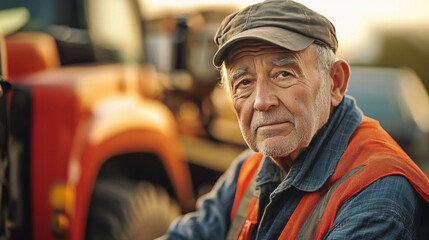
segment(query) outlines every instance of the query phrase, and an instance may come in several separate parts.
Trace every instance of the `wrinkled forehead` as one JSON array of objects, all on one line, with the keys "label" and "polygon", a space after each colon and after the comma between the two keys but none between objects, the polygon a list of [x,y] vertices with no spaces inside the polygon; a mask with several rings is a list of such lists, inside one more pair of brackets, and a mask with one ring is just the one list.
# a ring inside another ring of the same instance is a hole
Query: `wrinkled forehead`
[{"label": "wrinkled forehead", "polygon": [[270,54],[273,56],[281,56],[299,60],[301,54],[307,50],[305,49],[298,52],[292,51],[274,44],[268,42],[257,40],[250,40],[246,41],[241,41],[235,44],[231,47],[226,55],[225,61],[224,63],[226,68],[230,68],[240,62],[243,58],[248,56],[253,57],[265,54]]}]

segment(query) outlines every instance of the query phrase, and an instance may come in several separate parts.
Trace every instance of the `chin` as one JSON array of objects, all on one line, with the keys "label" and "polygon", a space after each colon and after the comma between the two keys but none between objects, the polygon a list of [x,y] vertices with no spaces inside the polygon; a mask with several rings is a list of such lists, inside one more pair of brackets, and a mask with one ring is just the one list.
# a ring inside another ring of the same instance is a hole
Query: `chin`
[{"label": "chin", "polygon": [[256,147],[257,151],[265,155],[265,156],[276,157],[286,157],[288,156],[298,148],[298,142],[293,140],[292,141],[287,138],[289,137],[280,136],[278,137],[273,137],[265,140],[256,144]]}]

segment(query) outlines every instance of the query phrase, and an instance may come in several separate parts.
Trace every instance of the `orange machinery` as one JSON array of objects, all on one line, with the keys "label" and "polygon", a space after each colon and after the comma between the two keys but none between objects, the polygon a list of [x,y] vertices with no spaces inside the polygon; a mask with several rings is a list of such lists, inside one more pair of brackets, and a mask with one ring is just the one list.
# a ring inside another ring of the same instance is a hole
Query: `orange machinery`
[{"label": "orange machinery", "polygon": [[125,194],[134,194],[136,190],[123,191],[126,189],[138,189],[130,186],[143,181],[162,188],[169,192],[169,196],[178,202],[182,212],[190,211],[194,205],[194,198],[189,171],[176,135],[176,126],[172,114],[162,103],[154,98],[157,72],[150,66],[119,64],[92,64],[61,67],[55,42],[49,35],[38,32],[23,32],[6,37],[7,58],[9,79],[13,86],[10,107],[11,140],[10,147],[11,178],[14,183],[10,190],[11,206],[8,213],[13,215],[14,226],[10,234],[16,239],[27,238],[44,240],[53,239],[91,239],[90,231],[96,235],[108,233],[97,233],[97,223],[87,221],[100,208],[113,212],[115,204],[104,206],[109,199],[98,200],[93,196],[101,182],[121,181],[128,183],[122,187],[107,184],[110,194],[98,196],[99,198],[120,197]]}]

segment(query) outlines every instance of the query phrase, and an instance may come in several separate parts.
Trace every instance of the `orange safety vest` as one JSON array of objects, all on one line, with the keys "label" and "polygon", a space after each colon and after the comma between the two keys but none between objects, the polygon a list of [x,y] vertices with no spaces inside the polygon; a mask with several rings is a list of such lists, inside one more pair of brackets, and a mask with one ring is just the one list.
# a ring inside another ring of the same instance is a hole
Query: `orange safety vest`
[{"label": "orange safety vest", "polygon": [[[322,239],[327,232],[332,228],[338,209],[350,198],[380,178],[390,175],[400,175],[405,177],[419,194],[429,203],[429,181],[424,174],[399,146],[379,125],[375,120],[365,117],[363,121],[353,134],[345,151],[340,159],[334,172],[321,189],[305,195],[297,206],[278,239]],[[231,213],[231,224],[239,226],[232,235],[234,239],[250,239],[257,221],[259,200],[256,196],[251,198],[243,217],[240,223],[234,222],[243,198],[253,181],[262,162],[263,155],[256,153],[246,159],[240,170],[237,185],[237,189]]]}]

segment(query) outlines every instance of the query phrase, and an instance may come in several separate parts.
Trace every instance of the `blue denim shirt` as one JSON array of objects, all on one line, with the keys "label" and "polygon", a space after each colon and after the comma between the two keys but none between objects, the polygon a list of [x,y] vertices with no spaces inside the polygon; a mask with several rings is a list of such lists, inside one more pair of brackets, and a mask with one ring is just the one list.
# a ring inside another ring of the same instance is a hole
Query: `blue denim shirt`
[{"label": "blue denim shirt", "polygon": [[[346,96],[343,101],[337,108],[328,122],[315,137],[310,144],[295,160],[287,176],[270,158],[266,157],[256,179],[256,189],[255,194],[259,195],[260,201],[258,223],[253,232],[252,239],[277,239],[301,199],[306,193],[316,191],[321,188],[334,171],[339,159],[345,150],[351,136],[362,120],[362,114],[351,97]],[[413,188],[404,177],[392,175],[380,179],[344,203],[337,214],[333,227],[323,239],[429,239],[429,208],[427,204]],[[230,225],[230,214],[235,194],[237,180],[239,171],[243,162],[252,152],[250,150],[245,152],[234,161],[231,166],[217,182],[211,192],[198,201],[197,212],[187,214],[175,220],[166,236],[166,239],[225,239]]]}]

